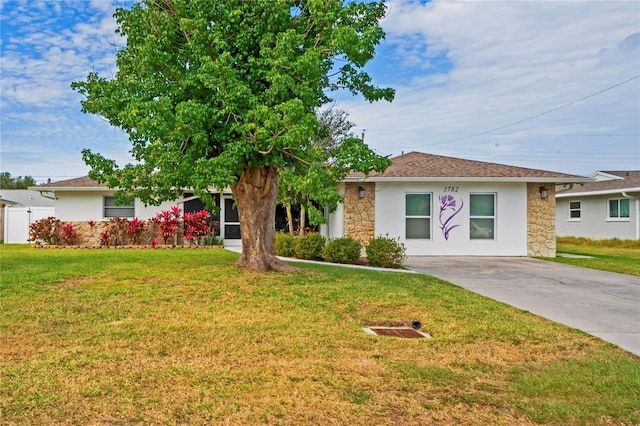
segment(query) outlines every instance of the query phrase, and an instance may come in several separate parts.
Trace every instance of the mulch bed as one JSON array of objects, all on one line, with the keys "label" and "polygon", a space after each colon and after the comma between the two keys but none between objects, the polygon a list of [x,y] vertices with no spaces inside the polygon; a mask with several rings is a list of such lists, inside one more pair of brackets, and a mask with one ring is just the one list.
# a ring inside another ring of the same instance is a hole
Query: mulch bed
[{"label": "mulch bed", "polygon": [[33,247],[43,249],[104,249],[102,250],[111,249],[214,249],[225,248],[221,245],[205,246],[174,245],[158,245],[154,246],[150,245],[133,245],[111,246],[94,246],[72,245],[66,245],[34,244]]}]

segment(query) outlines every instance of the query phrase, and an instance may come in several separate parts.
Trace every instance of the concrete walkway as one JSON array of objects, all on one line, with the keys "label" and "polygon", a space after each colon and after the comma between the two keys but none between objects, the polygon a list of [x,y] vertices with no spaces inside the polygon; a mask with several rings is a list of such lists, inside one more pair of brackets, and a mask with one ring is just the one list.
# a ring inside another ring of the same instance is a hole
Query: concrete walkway
[{"label": "concrete walkway", "polygon": [[436,257],[410,256],[404,264],[409,269],[443,279],[466,289],[593,335],[640,356],[640,277],[589,269],[529,258],[483,257]]}]

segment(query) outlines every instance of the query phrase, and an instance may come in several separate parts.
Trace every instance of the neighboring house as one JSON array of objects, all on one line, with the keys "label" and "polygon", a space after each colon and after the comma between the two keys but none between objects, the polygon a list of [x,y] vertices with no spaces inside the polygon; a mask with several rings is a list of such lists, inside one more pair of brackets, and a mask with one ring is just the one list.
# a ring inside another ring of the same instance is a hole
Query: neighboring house
[{"label": "neighboring house", "polygon": [[557,206],[557,236],[574,236],[601,239],[614,238],[639,240],[640,236],[640,169],[632,171],[598,171],[591,176],[594,180],[590,182],[577,184],[561,185],[556,188]]},{"label": "neighboring house", "polygon": [[6,189],[0,189],[0,235],[2,240],[6,243],[29,243],[29,228],[30,224],[37,220],[55,215],[54,200],[42,197],[40,193],[36,191],[26,189],[22,190]]},{"label": "neighboring house", "polygon": [[[350,175],[339,185],[345,200],[334,213],[328,215],[328,224],[320,227],[320,232],[330,238],[346,235],[364,241],[378,235],[388,235],[404,243],[410,255],[555,256],[555,185],[590,182],[589,178],[560,173],[412,152],[392,159],[393,163],[384,173],[373,173],[367,176],[355,173]],[[136,217],[146,219],[177,204],[185,211],[200,209],[202,204],[187,191],[182,200],[166,203],[158,207],[146,207],[138,201],[128,206],[113,206],[113,191],[85,177],[38,186],[33,188],[56,198],[56,217],[63,221],[103,221],[112,216]],[[221,235],[227,245],[240,245],[240,234],[238,218],[231,192],[213,193],[214,200],[221,209],[216,219],[220,221]]]}]

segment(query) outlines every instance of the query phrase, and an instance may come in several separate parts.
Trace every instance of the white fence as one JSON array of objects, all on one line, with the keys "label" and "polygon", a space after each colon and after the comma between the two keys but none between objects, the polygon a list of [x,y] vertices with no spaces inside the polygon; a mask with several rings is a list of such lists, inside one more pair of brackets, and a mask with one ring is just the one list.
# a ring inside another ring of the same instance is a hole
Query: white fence
[{"label": "white fence", "polygon": [[16,243],[29,243],[29,228],[32,223],[38,220],[51,216],[55,216],[55,211],[54,207],[14,207],[6,206],[4,209],[4,233],[3,238],[5,244]]}]

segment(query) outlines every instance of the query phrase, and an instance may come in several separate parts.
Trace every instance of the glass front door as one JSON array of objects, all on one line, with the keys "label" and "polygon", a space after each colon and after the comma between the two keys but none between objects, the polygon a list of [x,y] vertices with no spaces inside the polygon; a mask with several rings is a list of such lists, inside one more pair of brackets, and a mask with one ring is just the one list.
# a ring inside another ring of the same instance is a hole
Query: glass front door
[{"label": "glass front door", "polygon": [[239,217],[238,211],[234,200],[229,196],[225,196],[223,209],[224,209],[223,215],[224,219],[223,230],[224,228],[224,240],[241,240]]}]

